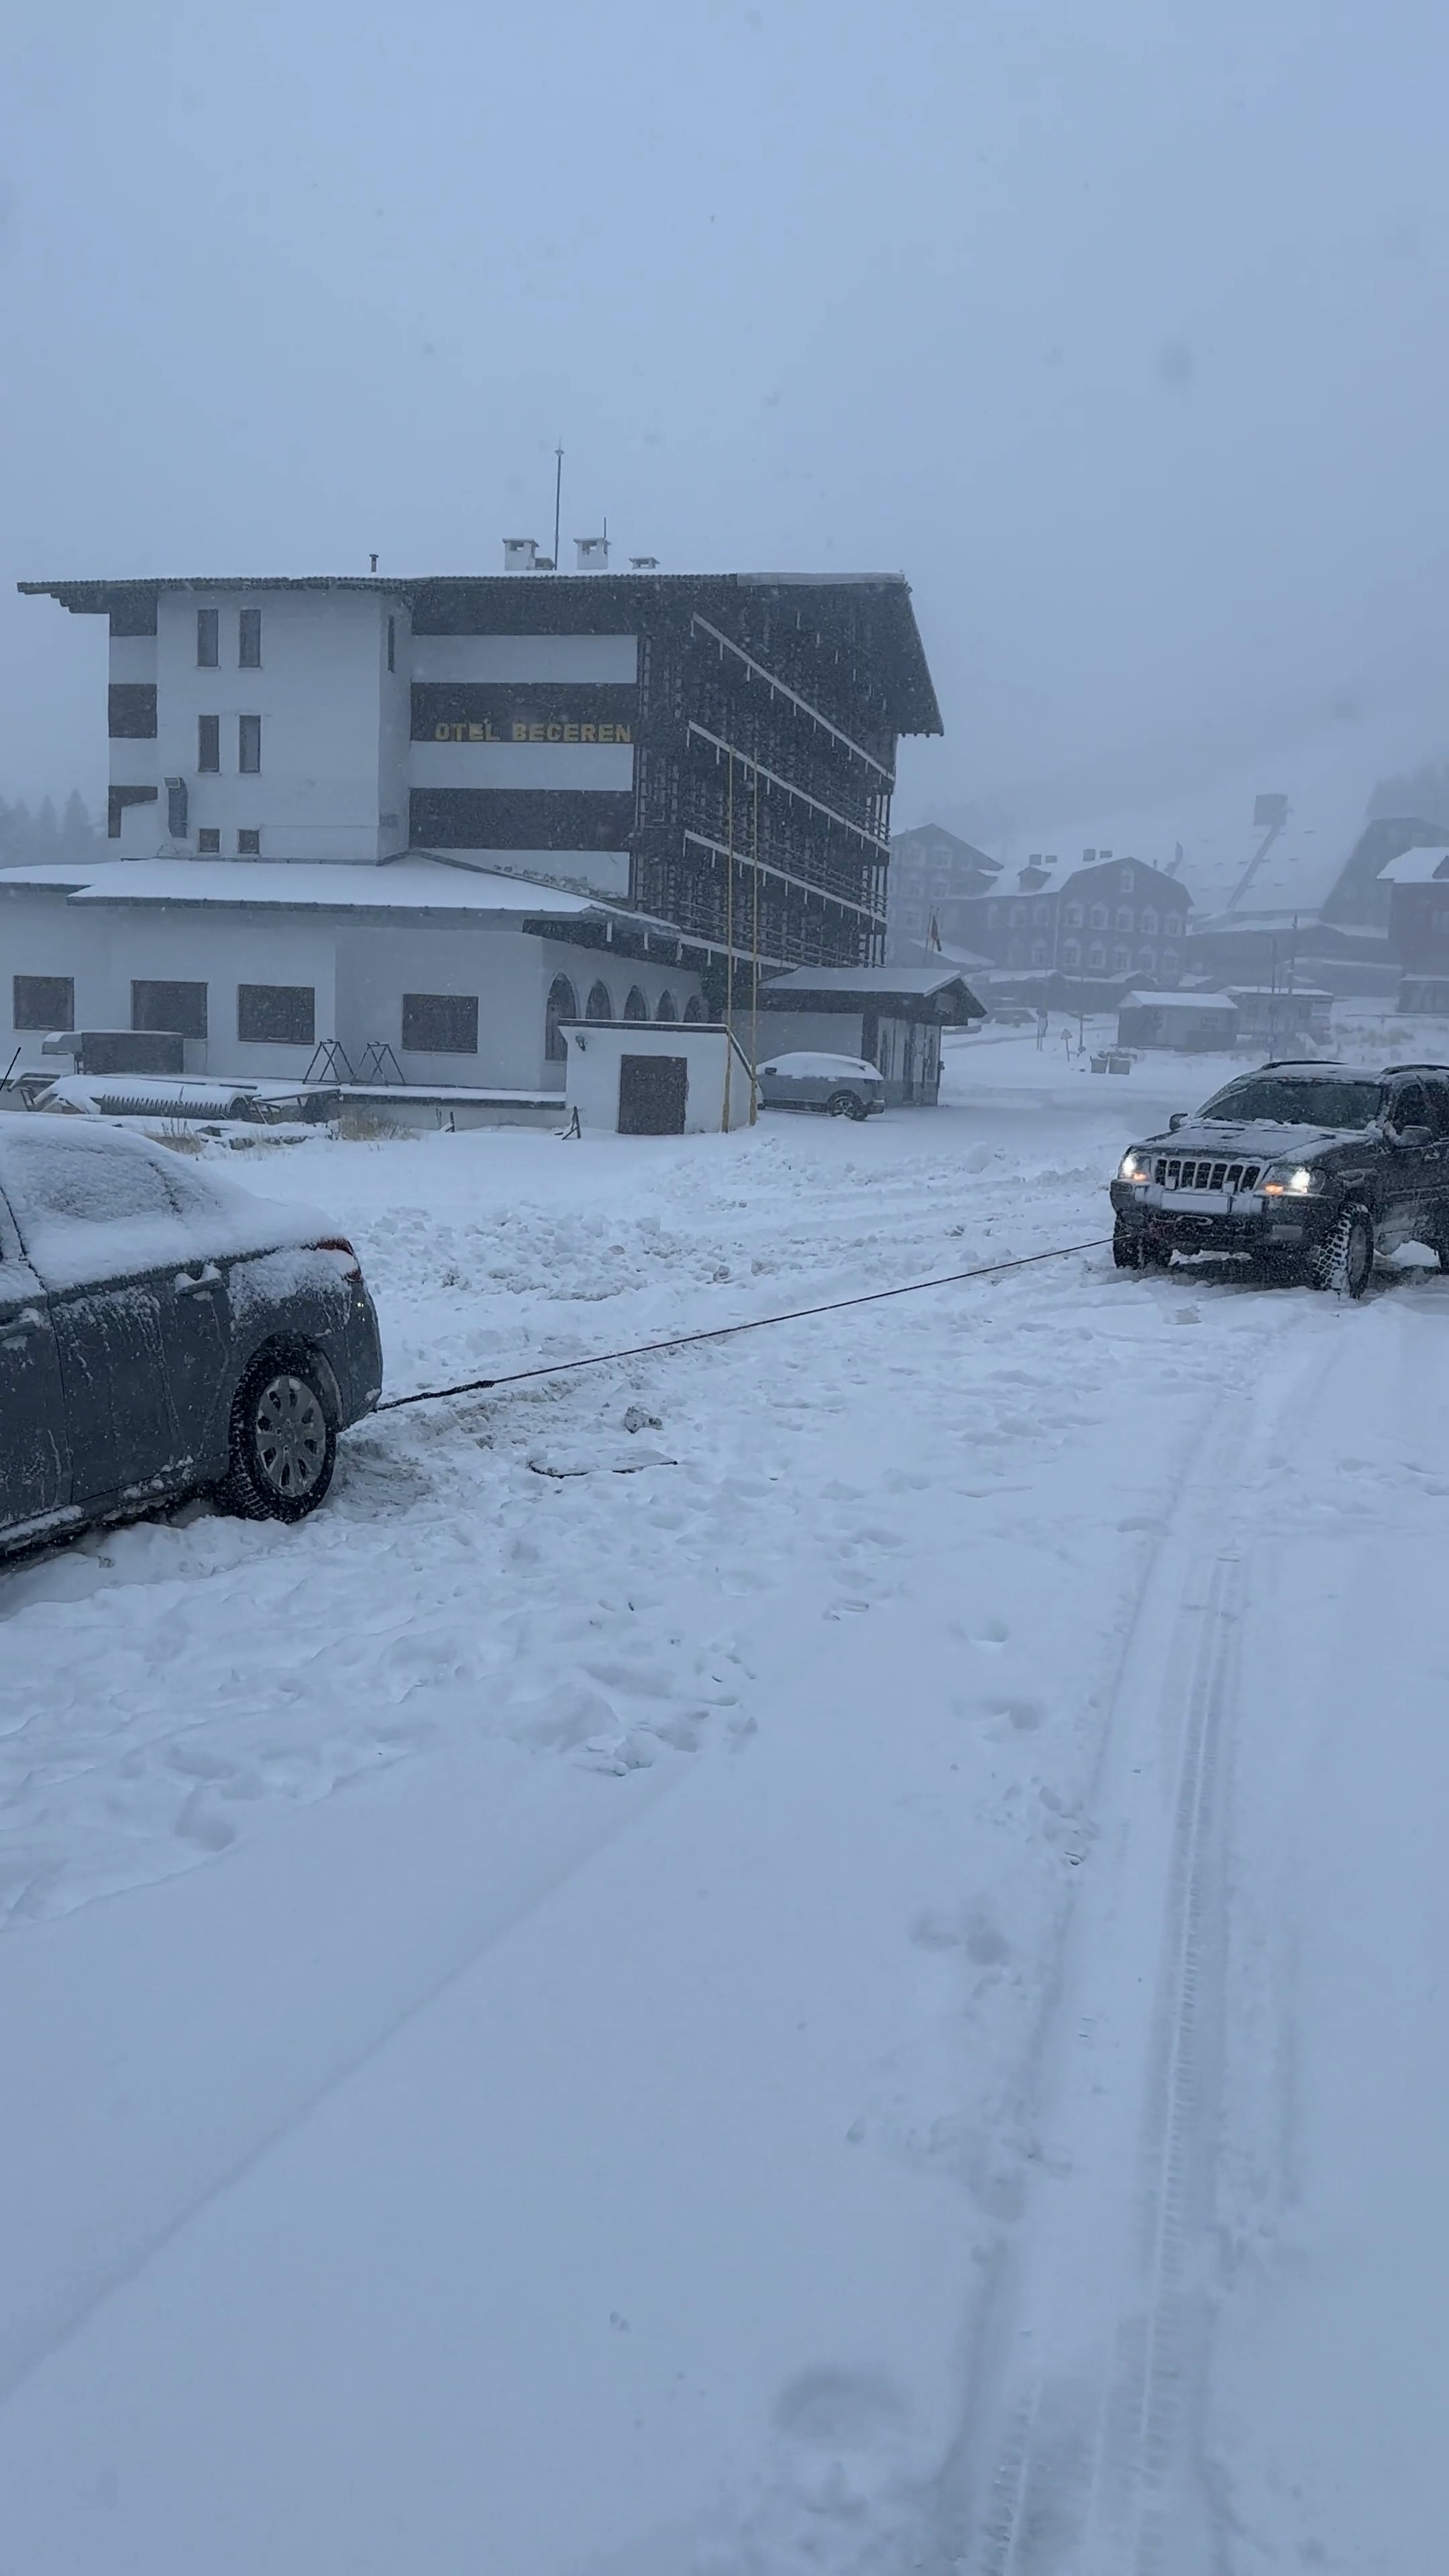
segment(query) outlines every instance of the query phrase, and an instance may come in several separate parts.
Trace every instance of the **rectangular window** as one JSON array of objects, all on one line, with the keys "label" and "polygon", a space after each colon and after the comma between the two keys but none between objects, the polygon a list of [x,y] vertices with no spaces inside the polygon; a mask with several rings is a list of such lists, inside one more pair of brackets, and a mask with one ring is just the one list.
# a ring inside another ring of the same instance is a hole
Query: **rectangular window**
[{"label": "rectangular window", "polygon": [[243,857],[255,857],[260,855],[260,831],[256,829],[239,829],[237,836],[237,855]]},{"label": "rectangular window", "polygon": [[390,673],[395,671],[395,635],[396,623],[395,616],[389,615],[387,622],[387,668]]},{"label": "rectangular window", "polygon": [[69,977],[16,974],[13,979],[13,1026],[16,1031],[69,1031],[74,1029],[74,981]]},{"label": "rectangular window", "polygon": [[133,979],[131,1026],[134,1031],[177,1034],[194,1039],[207,1038],[207,985],[203,982],[187,982]]},{"label": "rectangular window", "polygon": [[108,692],[108,732],[110,739],[155,739],[157,735],[157,688],[155,683],[111,683]]},{"label": "rectangular window", "polygon": [[198,741],[197,766],[199,772],[219,772],[220,760],[219,715],[199,715],[198,720]]},{"label": "rectangular window", "polygon": [[238,768],[242,774],[255,774],[261,771],[261,715],[241,715],[238,719]]},{"label": "rectangular window", "polygon": [[239,614],[239,666],[243,668],[259,668],[261,664],[261,609],[253,607],[242,609]]},{"label": "rectangular window", "polygon": [[247,1043],[313,1047],[315,1040],[315,988],[301,987],[242,984],[238,986],[237,1003],[238,1040]]},{"label": "rectangular window", "polygon": [[219,611],[213,607],[197,610],[197,667],[202,668],[217,668],[219,663]]},{"label": "rectangular window", "polygon": [[199,855],[220,855],[221,837],[219,828],[202,827],[198,829],[197,842]]},{"label": "rectangular window", "polygon": [[435,994],[404,994],[402,998],[402,1046],[404,1051],[470,1055],[478,1053],[478,998]]}]

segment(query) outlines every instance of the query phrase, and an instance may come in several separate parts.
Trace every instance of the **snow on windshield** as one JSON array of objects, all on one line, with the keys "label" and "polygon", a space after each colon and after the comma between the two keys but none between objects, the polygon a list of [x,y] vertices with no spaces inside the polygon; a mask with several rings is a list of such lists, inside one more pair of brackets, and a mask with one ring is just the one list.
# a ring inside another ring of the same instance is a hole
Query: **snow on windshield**
[{"label": "snow on windshield", "polygon": [[1201,1115],[1205,1118],[1280,1125],[1306,1125],[1345,1131],[1369,1126],[1378,1111],[1379,1087],[1376,1081],[1276,1079],[1264,1076],[1233,1084],[1208,1102]]},{"label": "snow on windshield", "polygon": [[89,1133],[40,1118],[11,1123],[0,1141],[0,1176],[33,1266],[49,1287],[61,1290],[157,1268],[272,1247],[312,1229],[291,1210],[277,1209],[233,1180],[194,1173],[168,1150],[112,1129]]}]

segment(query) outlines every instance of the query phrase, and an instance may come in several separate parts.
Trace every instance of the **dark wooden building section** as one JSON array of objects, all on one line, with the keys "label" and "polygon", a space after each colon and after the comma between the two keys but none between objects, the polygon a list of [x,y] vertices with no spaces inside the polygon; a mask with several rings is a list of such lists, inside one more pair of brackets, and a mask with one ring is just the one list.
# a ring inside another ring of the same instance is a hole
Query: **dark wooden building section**
[{"label": "dark wooden building section", "polygon": [[637,686],[578,690],[419,687],[414,691],[413,736],[433,740],[444,724],[475,722],[502,739],[517,721],[585,711],[603,739],[633,744],[633,794],[546,787],[522,799],[457,788],[414,789],[410,838],[416,848],[628,849],[631,906],[670,924],[709,953],[765,966],[879,964],[884,950],[890,808],[899,736],[941,732],[940,714],[905,581],[900,576],[823,577],[540,573],[411,583],[414,634],[636,635]]}]

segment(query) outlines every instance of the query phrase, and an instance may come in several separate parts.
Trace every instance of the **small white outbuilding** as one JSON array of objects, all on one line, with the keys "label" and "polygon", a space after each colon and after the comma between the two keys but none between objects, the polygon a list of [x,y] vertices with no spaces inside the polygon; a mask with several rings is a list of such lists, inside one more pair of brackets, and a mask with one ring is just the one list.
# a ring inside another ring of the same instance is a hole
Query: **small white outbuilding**
[{"label": "small white outbuilding", "polygon": [[753,1122],[755,1093],[751,1068],[736,1039],[723,1025],[697,1022],[673,1024],[586,1021],[565,1023],[566,1057],[565,1105],[582,1129],[632,1135],[692,1134],[732,1130]]}]

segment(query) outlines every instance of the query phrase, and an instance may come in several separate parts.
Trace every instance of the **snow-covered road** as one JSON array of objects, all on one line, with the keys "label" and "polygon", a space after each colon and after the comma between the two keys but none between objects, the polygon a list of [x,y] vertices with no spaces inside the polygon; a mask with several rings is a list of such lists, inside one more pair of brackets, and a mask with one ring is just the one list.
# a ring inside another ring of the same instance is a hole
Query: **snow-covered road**
[{"label": "snow-covered road", "polygon": [[[348,1439],[332,1506],[290,1533],[190,1512],[0,1574],[0,2037],[12,2113],[0,2126],[0,2533],[2,2576],[465,2576],[832,2576],[1325,2568],[1427,2576],[1440,2564],[1431,2443],[1445,2404],[1442,1995],[1449,1917],[1437,1851],[1449,1621],[1443,1590],[1446,1280],[1412,1275],[1359,1308],[1217,1280],[1119,1278],[1101,1253],[656,1359],[378,1420]],[[510,1132],[269,1156],[264,1186],[325,1198],[362,1247],[397,1389],[684,1330],[1102,1233],[1102,1180],[1145,1105],[1018,1048],[958,1062],[954,1106],[854,1127],[777,1119],[732,1140],[570,1143]]]}]

